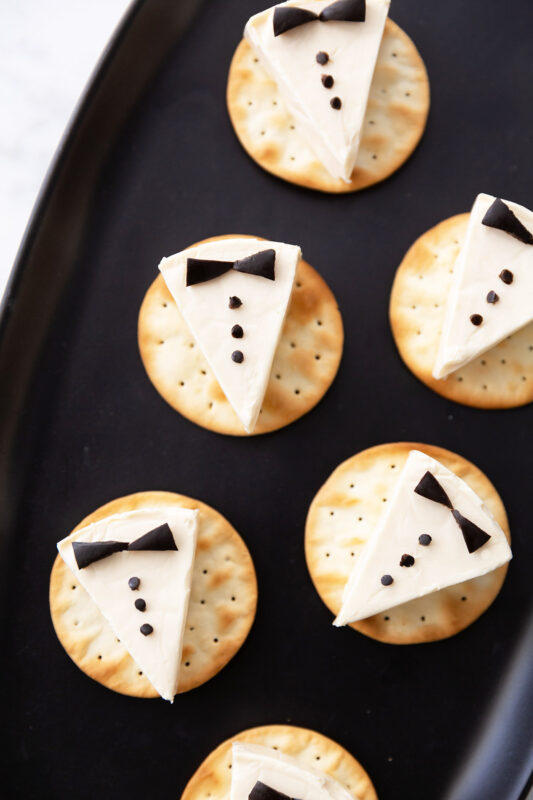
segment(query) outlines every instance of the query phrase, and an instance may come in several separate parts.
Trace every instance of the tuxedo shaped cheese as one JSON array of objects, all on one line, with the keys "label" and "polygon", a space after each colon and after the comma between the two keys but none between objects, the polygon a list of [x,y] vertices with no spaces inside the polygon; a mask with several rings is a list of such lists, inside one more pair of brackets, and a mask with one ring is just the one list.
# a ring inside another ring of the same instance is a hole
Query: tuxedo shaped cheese
[{"label": "tuxedo shaped cheese", "polygon": [[[533,213],[520,205],[485,194],[479,194],[471,211],[465,241],[454,266],[454,275],[437,356],[433,372],[435,378],[440,379],[457,370],[496,345],[501,341],[533,321],[533,217]],[[493,227],[494,223],[504,227]]]},{"label": "tuxedo shaped cheese", "polygon": [[[179,508],[145,509],[114,515],[80,529],[58,543],[58,550],[64,561],[94,601],[140,669],[164,699],[172,701],[177,691],[184,629],[187,613],[196,543],[197,511]],[[148,533],[166,532],[167,542],[139,540]],[[133,548],[147,546],[157,549],[122,549],[110,552],[128,544]],[[93,551],[96,558],[90,564],[86,551]],[[162,546],[173,549],[158,549]]]},{"label": "tuxedo shaped cheese", "polygon": [[232,746],[232,774],[230,800],[286,800],[295,798],[299,800],[358,800],[357,796],[351,794],[337,781],[325,773],[277,750],[264,746],[234,742]]},{"label": "tuxedo shaped cheese", "polygon": [[[208,362],[225,395],[248,433],[254,430],[269,380],[273,359],[277,348],[292,291],[296,269],[301,253],[298,247],[282,243],[246,238],[231,238],[204,243],[162,260],[159,268],[172,295],[193,336]],[[248,260],[253,263],[248,272]],[[218,269],[217,262],[224,262]]]},{"label": "tuxedo shaped cheese", "polygon": [[286,14],[288,9],[294,8],[317,15],[335,14],[331,0],[291,0],[253,16],[247,23],[244,34],[268,74],[276,83],[287,108],[297,121],[298,128],[325,168],[334,177],[349,182],[356,160],[370,88],[388,11],[390,0],[366,0],[366,9],[360,0],[354,0],[355,8],[363,5],[365,21],[350,21],[350,13],[345,13],[343,19],[315,19],[276,35],[274,20],[276,12]]},{"label": "tuxedo shaped cheese", "polygon": [[419,451],[412,450],[399,476],[386,510],[375,528],[351,574],[344,590],[342,606],[334,624],[338,626],[364,619],[400,604],[490,572],[510,560],[512,554],[504,533],[481,500],[465,482],[434,459]]}]

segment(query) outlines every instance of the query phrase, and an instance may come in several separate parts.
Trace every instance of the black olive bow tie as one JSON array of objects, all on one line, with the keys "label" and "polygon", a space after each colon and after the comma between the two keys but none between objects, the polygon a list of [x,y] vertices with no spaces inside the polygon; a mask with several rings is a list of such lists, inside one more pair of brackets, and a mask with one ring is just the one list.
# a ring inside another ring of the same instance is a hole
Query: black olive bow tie
[{"label": "black olive bow tie", "polygon": [[496,198],[491,205],[485,214],[482,220],[483,225],[501,230],[507,233],[526,244],[533,245],[533,235],[520,221],[513,212],[500,198]]},{"label": "black olive bow tie", "polygon": [[366,0],[338,0],[325,7],[318,15],[311,11],[293,6],[279,6],[275,8],[273,19],[274,37],[282,34],[289,30],[309,22],[317,20],[324,22],[331,21],[341,21],[364,22],[366,14]]},{"label": "black olive bow tie", "polygon": [[433,474],[427,471],[413,491],[425,498],[441,504],[450,509],[452,514],[462,533],[469,553],[473,553],[484,545],[492,537],[472,522],[463,516],[458,510],[454,508],[447,494]]},{"label": "black olive bow tie", "polygon": [[110,540],[98,542],[73,542],[74,555],[79,569],[83,569],[94,562],[107,557],[114,553],[126,550],[131,551],[159,551],[178,550],[171,531],[167,523],[165,523],[148,532],[130,543]]},{"label": "black olive bow tie", "polygon": [[275,281],[275,257],[276,253],[274,249],[268,249],[232,262],[191,258],[187,259],[186,285],[189,286],[208,281],[217,277],[231,270],[254,275]]}]

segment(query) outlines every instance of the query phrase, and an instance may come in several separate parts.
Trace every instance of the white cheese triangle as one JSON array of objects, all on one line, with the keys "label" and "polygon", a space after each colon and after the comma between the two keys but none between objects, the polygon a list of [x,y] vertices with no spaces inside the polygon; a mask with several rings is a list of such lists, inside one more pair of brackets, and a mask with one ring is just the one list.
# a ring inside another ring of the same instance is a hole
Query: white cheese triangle
[{"label": "white cheese triangle", "polygon": [[303,765],[300,761],[277,750],[260,745],[251,745],[238,742],[232,744],[232,775],[230,800],[248,800],[250,793],[258,780],[276,791],[284,793],[290,798],[297,798],[297,800],[358,800],[357,796],[351,794],[337,781],[327,774],[307,765]]},{"label": "white cheese triangle", "polygon": [[[465,241],[455,264],[453,281],[447,304],[446,313],[433,375],[436,379],[440,379],[457,370],[496,345],[501,341],[533,321],[533,246],[524,243],[506,232],[482,224],[483,217],[496,198],[485,194],[480,194],[476,199],[470,215]],[[533,234],[533,212],[515,203],[504,200],[506,204],[525,227]],[[508,286],[498,277],[504,268],[513,272],[513,282]],[[495,303],[489,303],[486,298],[490,291],[494,291],[500,299]],[[470,317],[475,314],[481,315],[484,321],[479,325],[472,324]]]},{"label": "white cheese triangle", "polygon": [[[250,18],[243,34],[252,47],[264,69],[276,83],[289,112],[295,117],[300,131],[323,165],[333,177],[349,182],[356,161],[370,88],[389,7],[391,0],[366,0],[366,18],[364,22],[339,21],[311,21],[274,37],[273,24],[274,6]],[[277,7],[292,6],[319,14],[324,8],[332,4],[330,0],[290,0]],[[332,75],[334,82],[332,88],[325,88],[321,80],[321,75]],[[329,60],[324,66],[316,62],[317,52],[327,52]],[[343,104],[339,110],[332,108],[329,101],[337,96]]]},{"label": "white cheese triangle", "polygon": [[[296,267],[301,255],[299,247],[282,243],[250,238],[235,238],[214,241],[201,244],[162,260],[159,266],[165,281],[196,342],[207,360],[216,378],[247,432],[254,430],[264,397],[292,291]],[[268,249],[275,249],[275,280],[231,270],[216,278],[190,286],[186,285],[187,259],[191,258],[233,262]],[[237,309],[229,308],[229,296],[237,296],[243,304]],[[231,332],[234,325],[240,325],[244,333],[243,338],[233,338]],[[232,361],[232,352],[239,350],[245,355],[241,364]]]},{"label": "white cheese triangle", "polygon": [[[58,550],[64,561],[94,601],[140,669],[164,699],[172,701],[177,691],[184,629],[187,613],[196,544],[197,516],[199,511],[168,507],[163,509],[145,509],[114,515],[76,531],[58,543]],[[164,523],[168,523],[178,550],[158,551],[119,551],[79,570],[72,546],[72,542],[99,542],[106,541],[131,542]],[[139,588],[134,591],[128,587],[128,579],[137,576],[140,580]],[[146,601],[146,610],[142,612],[136,609],[134,603],[139,597]],[[153,627],[153,632],[145,637],[139,630],[145,622]]]},{"label": "white cheese triangle", "polygon": [[[511,559],[512,554],[504,533],[481,500],[466,483],[438,462],[420,451],[412,450],[387,503],[387,508],[367,543],[361,557],[355,565],[344,590],[342,606],[334,625],[338,626],[364,619],[398,605],[457,583],[480,576],[497,568]],[[413,491],[427,471],[435,477],[448,496],[452,506],[491,537],[483,546],[470,554],[461,530],[448,507],[418,494]],[[413,556],[416,562],[411,566],[400,566],[400,559],[405,554]],[[419,544],[418,539],[421,534],[429,534],[433,539],[427,547]],[[394,582],[387,586],[382,585],[381,577],[389,574]]]}]

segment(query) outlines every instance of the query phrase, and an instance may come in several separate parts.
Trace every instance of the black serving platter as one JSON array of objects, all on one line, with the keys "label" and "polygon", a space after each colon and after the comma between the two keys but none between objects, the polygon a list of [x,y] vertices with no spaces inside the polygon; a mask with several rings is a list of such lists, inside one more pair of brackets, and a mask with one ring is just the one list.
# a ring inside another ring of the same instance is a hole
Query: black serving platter
[{"label": "black serving platter", "polygon": [[[102,62],[76,114],[46,182],[21,249],[2,309],[0,352],[0,515],[2,531],[2,630],[4,759],[3,788],[9,798],[177,798],[200,761],[221,741],[247,726],[288,722],[317,729],[344,744],[369,770],[382,800],[514,800],[525,795],[533,759],[533,654],[531,497],[532,407],[505,412],[483,412],[455,405],[431,393],[406,370],[397,355],[387,324],[388,295],[395,269],[412,240],[439,220],[468,209],[479,190],[531,204],[533,8],[529,2],[393,0],[392,17],[415,39],[429,70],[433,102],[427,131],[416,153],[400,171],[379,186],[350,196],[328,196],[291,186],[261,171],[241,150],[227,119],[224,96],[227,68],[246,18],[266,4],[264,0],[147,0],[134,4]],[[47,590],[56,544],[85,514],[116,496],[144,489],[170,489],[203,499],[224,513],[244,536],[256,564],[260,590],[257,620],[243,649],[215,679],[170,703],[123,698],[92,682],[73,665],[57,641],[49,617]],[[487,613],[465,632],[439,644],[407,647],[387,646],[331,625],[331,616],[315,592],[305,566],[303,540],[305,513],[315,492],[339,461],[372,444],[405,439],[439,444],[463,454],[485,470],[501,492],[510,514],[515,556],[501,594]],[[145,375],[136,346],[137,312],[160,258],[204,237],[227,232],[250,233],[301,244],[306,258],[322,272],[340,300],[347,342],[338,378],[319,407],[292,426],[271,435],[240,440],[211,434],[178,416],[160,399]]]}]

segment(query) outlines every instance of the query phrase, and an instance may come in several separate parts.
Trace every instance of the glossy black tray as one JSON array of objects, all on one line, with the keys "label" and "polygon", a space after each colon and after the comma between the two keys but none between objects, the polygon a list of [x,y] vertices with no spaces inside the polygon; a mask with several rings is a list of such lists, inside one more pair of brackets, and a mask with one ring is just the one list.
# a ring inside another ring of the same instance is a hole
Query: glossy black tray
[{"label": "glossy black tray", "polygon": [[[533,760],[533,627],[531,609],[533,538],[531,534],[532,408],[486,413],[452,404],[430,392],[405,369],[395,351],[387,323],[387,302],[394,271],[411,242],[435,222],[469,207],[477,191],[488,191],[533,206],[531,159],[531,81],[533,8],[529,2],[393,0],[392,17],[413,37],[427,63],[434,99],[427,131],[416,153],[392,179],[361,193],[337,198],[296,188],[264,173],[242,152],[227,119],[224,96],[228,64],[246,18],[266,4],[264,0],[147,0],[135,4],[105,57],[75,117],[45,185],[19,255],[3,308],[0,348],[0,516],[2,531],[2,626],[4,759],[3,787],[12,798],[177,798],[199,762],[223,739],[248,726],[282,721],[315,728],[345,744],[369,770],[382,800],[515,800],[525,791]],[[244,536],[256,564],[260,592],[257,620],[242,651],[214,680],[169,704],[121,697],[92,682],[73,665],[57,641],[49,618],[47,590],[56,543],[88,512],[115,496],[150,488],[174,490],[203,499],[223,512]],[[310,582],[304,561],[303,532],[306,510],[315,492],[339,461],[372,444],[399,439],[426,441],[457,450],[485,470],[501,492],[510,514],[515,554],[503,590],[491,609],[467,631],[443,643],[408,647],[385,646],[348,630],[337,630]],[[136,345],[137,312],[160,258],[204,237],[225,232],[250,233],[301,244],[306,258],[322,272],[340,300],[347,342],[338,378],[318,408],[287,429],[250,440],[216,436],[182,419],[160,399],[144,373]]]}]

